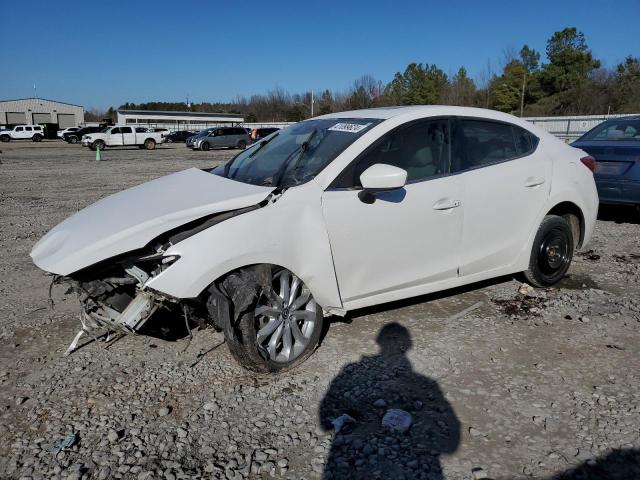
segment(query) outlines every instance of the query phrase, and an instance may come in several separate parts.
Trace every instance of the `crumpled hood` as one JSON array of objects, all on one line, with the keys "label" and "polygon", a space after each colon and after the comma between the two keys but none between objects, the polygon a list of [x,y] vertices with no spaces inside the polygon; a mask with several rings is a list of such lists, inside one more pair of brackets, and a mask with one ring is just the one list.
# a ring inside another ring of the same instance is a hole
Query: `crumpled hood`
[{"label": "crumpled hood", "polygon": [[246,207],[260,203],[274,188],[246,184],[221,177],[195,168],[191,168],[143,184],[106,197],[73,215],[55,227],[34,246],[31,256],[35,264],[43,270],[62,275],[67,275],[105,259],[143,247],[160,234],[207,215]]}]

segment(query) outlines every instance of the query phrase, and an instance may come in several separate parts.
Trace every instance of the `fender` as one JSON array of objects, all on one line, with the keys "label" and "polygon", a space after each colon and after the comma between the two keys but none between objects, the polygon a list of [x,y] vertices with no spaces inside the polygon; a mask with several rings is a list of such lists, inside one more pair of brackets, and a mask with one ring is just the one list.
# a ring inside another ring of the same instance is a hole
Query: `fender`
[{"label": "fender", "polygon": [[342,303],[338,288],[328,236],[324,223],[320,201],[322,192],[315,182],[309,182],[294,189],[286,190],[279,199],[263,207],[227,220],[184,240],[169,248],[164,254],[181,256],[179,260],[157,276],[149,280],[146,286],[177,298],[195,298],[216,280],[236,269],[257,264],[273,264],[286,268],[295,274],[308,286],[317,302],[326,310],[341,313]]}]

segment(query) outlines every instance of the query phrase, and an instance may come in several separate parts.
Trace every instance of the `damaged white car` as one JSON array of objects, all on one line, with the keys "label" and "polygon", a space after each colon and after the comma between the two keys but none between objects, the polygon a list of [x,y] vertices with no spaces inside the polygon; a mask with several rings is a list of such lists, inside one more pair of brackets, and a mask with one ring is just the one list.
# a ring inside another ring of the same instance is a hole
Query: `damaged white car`
[{"label": "damaged white car", "polygon": [[296,365],[310,355],[319,343],[326,315],[343,315],[349,310],[441,290],[502,275],[524,272],[530,284],[552,286],[567,273],[574,249],[589,242],[596,218],[598,199],[593,178],[594,159],[522,120],[500,112],[462,107],[420,106],[364,110],[331,114],[298,123],[269,136],[222,165],[209,170],[188,169],[104,198],[59,224],[34,246],[31,256],[38,267],[55,275],[55,282],[65,282],[78,294],[82,309],[82,333],[137,332],[160,309],[172,309],[176,322],[199,318],[224,331],[231,352],[242,365],[255,371],[279,371]]}]

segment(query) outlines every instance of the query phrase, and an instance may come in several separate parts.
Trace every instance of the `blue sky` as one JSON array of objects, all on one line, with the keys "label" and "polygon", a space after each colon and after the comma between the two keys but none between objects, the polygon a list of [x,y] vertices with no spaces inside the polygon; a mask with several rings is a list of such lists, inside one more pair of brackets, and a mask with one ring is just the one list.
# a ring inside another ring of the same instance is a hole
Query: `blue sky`
[{"label": "blue sky", "polygon": [[294,1],[246,2],[214,1],[175,1],[44,2],[37,1],[4,3],[0,20],[2,51],[0,58],[0,100],[33,96],[34,82],[40,97],[80,104],[86,108],[116,106],[128,101],[137,103],[151,100],[182,101],[188,93],[192,101],[228,101],[239,95],[263,93],[277,85],[293,93],[314,89],[345,90],[364,73],[386,82],[411,62],[434,63],[448,73],[454,73],[462,65],[477,79],[490,60],[497,69],[506,49],[519,49],[525,43],[543,53],[550,34],[567,26],[574,26],[585,33],[588,45],[605,66],[614,66],[630,54],[640,57],[640,0],[592,1],[419,1]]}]

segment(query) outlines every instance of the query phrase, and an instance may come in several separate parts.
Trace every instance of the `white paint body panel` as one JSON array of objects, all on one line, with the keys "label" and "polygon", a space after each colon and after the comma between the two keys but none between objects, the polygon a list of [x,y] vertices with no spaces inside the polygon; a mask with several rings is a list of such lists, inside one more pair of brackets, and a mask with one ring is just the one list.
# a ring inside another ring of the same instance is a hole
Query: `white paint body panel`
[{"label": "white paint body panel", "polygon": [[65,275],[113,256],[143,247],[154,238],[162,233],[207,215],[257,204],[266,198],[273,189],[239,183],[193,168],[172,174],[109,196],[78,212],[55,227],[34,246],[31,255],[36,265],[44,270],[58,274]]},{"label": "white paint body panel", "polygon": [[460,208],[436,210],[432,207],[439,203],[452,203],[461,195],[459,180],[455,175],[429,181],[410,184],[400,190],[380,193],[373,204],[363,203],[358,197],[358,191],[350,190],[325,191],[323,197],[323,207],[342,299],[347,303],[383,293],[391,292],[412,286],[419,286],[456,277],[462,224],[462,212]]},{"label": "white paint body panel", "polygon": [[[286,267],[302,279],[324,310],[334,313],[428,293],[527,269],[535,232],[546,213],[561,202],[573,202],[584,214],[583,246],[589,241],[596,221],[598,199],[592,174],[579,160],[586,153],[569,146],[527,122],[499,112],[463,107],[421,106],[334,113],[323,118],[379,118],[385,120],[365,133],[308,183],[287,189],[281,197],[265,206],[221,222],[172,246],[165,255],[180,255],[180,259],[146,283],[148,287],[178,298],[196,298],[208,285],[230,271],[253,264],[268,263]],[[165,177],[105,199],[62,222],[38,243],[31,254],[39,268],[66,275],[93,263],[142,246],[158,234],[208,214],[254,205],[265,199],[273,189],[243,184],[193,169]],[[529,130],[541,140],[534,155],[488,167],[406,185],[402,190],[381,193],[372,205],[359,201],[356,190],[331,190],[331,182],[368,146],[394,128],[414,120],[440,116],[465,116],[504,121]]]}]

